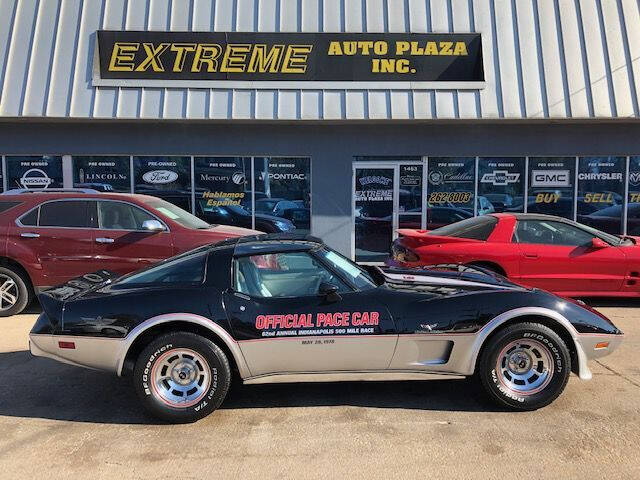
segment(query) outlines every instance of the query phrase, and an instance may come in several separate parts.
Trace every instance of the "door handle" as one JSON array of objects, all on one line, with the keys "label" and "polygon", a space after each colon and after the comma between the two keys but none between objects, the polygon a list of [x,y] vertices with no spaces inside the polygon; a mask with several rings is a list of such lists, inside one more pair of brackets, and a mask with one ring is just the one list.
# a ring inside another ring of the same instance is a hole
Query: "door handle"
[{"label": "door handle", "polygon": [[105,244],[109,244],[114,243],[114,239],[106,237],[99,237],[95,239],[96,243]]},{"label": "door handle", "polygon": [[532,259],[540,257],[535,253],[525,253],[523,254],[525,258],[532,258]]},{"label": "door handle", "polygon": [[31,232],[24,232],[26,233],[21,233],[20,236],[24,238],[39,238],[40,236],[40,234]]}]

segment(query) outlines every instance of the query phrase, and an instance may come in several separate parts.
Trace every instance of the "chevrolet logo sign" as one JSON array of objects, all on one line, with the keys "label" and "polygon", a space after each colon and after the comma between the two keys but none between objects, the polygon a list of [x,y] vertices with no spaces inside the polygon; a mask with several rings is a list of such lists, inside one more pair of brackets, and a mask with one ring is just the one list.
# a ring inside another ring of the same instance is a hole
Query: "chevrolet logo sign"
[{"label": "chevrolet logo sign", "polygon": [[520,177],[520,173],[511,173],[507,171],[497,171],[497,170],[490,173],[486,173],[482,176],[481,183],[490,183],[497,186],[500,185],[504,186],[509,184],[518,182]]}]

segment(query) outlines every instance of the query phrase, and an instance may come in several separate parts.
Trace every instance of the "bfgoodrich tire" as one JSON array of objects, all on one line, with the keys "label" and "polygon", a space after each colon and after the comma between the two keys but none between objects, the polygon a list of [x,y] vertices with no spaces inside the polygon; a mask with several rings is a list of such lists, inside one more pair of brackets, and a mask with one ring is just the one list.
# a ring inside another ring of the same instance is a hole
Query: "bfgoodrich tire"
[{"label": "bfgoodrich tire", "polygon": [[149,344],[138,357],[134,370],[133,380],[136,391],[145,409],[153,416],[172,423],[187,423],[196,421],[208,415],[218,408],[226,396],[231,381],[231,371],[227,357],[221,349],[207,338],[188,332],[174,332],[160,336]]},{"label": "bfgoodrich tire", "polygon": [[489,340],[482,353],[477,372],[480,382],[491,400],[500,405],[519,410],[534,410],[548,405],[560,395],[566,386],[571,370],[571,358],[568,348],[559,336],[548,327],[535,323],[521,323],[510,326],[499,332]]},{"label": "bfgoodrich tire", "polygon": [[0,317],[6,317],[21,313],[28,305],[32,297],[30,288],[27,280],[18,272],[10,268],[4,267],[0,267]]}]

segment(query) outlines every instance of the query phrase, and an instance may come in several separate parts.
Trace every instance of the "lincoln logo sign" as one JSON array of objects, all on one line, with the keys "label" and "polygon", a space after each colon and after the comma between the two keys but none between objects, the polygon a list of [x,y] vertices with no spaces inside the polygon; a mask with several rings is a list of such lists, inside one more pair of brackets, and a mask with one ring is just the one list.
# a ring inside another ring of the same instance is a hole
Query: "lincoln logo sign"
[{"label": "lincoln logo sign", "polygon": [[392,82],[422,86],[433,84],[439,88],[481,88],[484,79],[480,34],[295,33],[97,31],[97,63],[94,67],[93,85],[131,86],[192,85],[227,85],[234,81],[257,88],[264,82],[264,88],[274,88],[273,82],[290,82],[297,88],[314,88],[313,82],[324,84],[328,82]]}]

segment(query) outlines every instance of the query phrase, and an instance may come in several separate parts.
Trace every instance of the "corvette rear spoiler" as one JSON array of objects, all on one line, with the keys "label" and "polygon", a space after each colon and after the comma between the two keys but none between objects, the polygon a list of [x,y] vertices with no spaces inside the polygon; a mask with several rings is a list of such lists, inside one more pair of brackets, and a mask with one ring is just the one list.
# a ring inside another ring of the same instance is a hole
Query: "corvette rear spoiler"
[{"label": "corvette rear spoiler", "polygon": [[427,245],[445,243],[460,243],[481,242],[479,240],[449,236],[443,236],[430,234],[428,230],[404,229],[398,229],[397,232],[399,236],[407,238],[415,245]]},{"label": "corvette rear spoiler", "polygon": [[97,290],[111,282],[120,275],[114,272],[107,270],[99,270],[70,280],[63,284],[43,291],[38,295],[38,299],[43,310],[50,319],[53,324],[59,324],[64,304],[69,301],[77,298],[91,291]]}]

